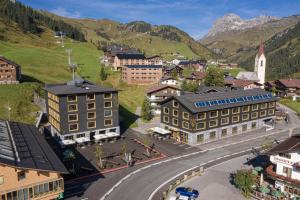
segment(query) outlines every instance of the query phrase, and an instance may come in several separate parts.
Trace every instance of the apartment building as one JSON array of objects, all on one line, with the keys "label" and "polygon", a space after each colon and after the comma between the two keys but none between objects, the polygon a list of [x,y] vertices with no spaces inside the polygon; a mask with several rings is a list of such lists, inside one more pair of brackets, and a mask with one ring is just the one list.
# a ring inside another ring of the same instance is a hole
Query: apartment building
[{"label": "apartment building", "polygon": [[0,123],[0,190],[0,200],[12,200],[16,199],[29,200],[29,199],[36,200],[47,200],[62,199],[64,190],[64,183],[62,175],[68,173],[64,166],[61,162],[35,126],[21,123],[5,121],[1,120]]},{"label": "apartment building", "polygon": [[21,78],[21,66],[6,58],[2,56],[0,56],[0,84],[8,84],[19,83],[19,82]]},{"label": "apartment building", "polygon": [[88,142],[96,139],[98,134],[107,137],[112,136],[117,136],[120,134],[119,121],[119,115],[118,92],[116,89],[108,88],[96,85],[86,80],[74,80],[64,84],[58,84],[46,85],[45,89],[47,92],[46,102],[47,108],[47,112],[51,126],[51,132],[53,136],[59,137],[63,145]]},{"label": "apartment building", "polygon": [[129,84],[136,84],[140,85],[147,84],[151,84],[158,83],[162,77],[163,75],[162,69],[162,65],[126,65],[122,67],[122,80],[125,82]]},{"label": "apartment building", "polygon": [[161,104],[161,124],[162,128],[170,130],[174,139],[191,145],[195,145],[205,143],[252,130],[263,128],[267,122],[274,120],[275,111],[277,98],[272,96],[272,94],[261,89],[243,90],[233,90],[230,88],[225,88],[220,92],[200,92],[196,94],[186,94],[179,96],[173,96],[165,100]]},{"label": "apartment building", "polygon": [[268,177],[275,182],[274,186],[284,193],[288,195],[289,199],[296,199],[300,197],[300,135],[294,135],[287,139],[273,148],[268,153],[270,156],[271,165],[267,167],[266,172]]}]

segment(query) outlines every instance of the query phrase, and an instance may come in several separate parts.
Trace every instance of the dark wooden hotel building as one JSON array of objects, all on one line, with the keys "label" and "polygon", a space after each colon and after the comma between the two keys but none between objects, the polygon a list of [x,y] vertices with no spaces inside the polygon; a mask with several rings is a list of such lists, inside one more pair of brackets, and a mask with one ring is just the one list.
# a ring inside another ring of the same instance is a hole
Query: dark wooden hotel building
[{"label": "dark wooden hotel building", "polygon": [[21,66],[8,59],[2,56],[0,56],[0,84],[8,84],[19,83],[19,82],[21,78]]},{"label": "dark wooden hotel building", "polygon": [[229,89],[218,92],[214,92],[208,93],[204,92],[196,94],[187,94],[179,96],[173,96],[162,102],[161,109],[161,120],[162,128],[171,130],[172,136],[175,140],[194,145],[210,142],[226,137],[264,127],[266,122],[270,121],[274,118],[277,98],[272,96],[272,94],[261,89],[243,90]]}]

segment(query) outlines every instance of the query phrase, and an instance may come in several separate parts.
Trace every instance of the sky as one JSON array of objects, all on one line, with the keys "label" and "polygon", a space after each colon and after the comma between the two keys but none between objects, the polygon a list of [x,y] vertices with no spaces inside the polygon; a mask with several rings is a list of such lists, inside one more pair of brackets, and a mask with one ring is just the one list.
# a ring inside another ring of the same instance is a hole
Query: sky
[{"label": "sky", "polygon": [[284,17],[296,14],[300,14],[300,0],[212,0],[19,0],[25,4],[32,7],[49,11],[61,16],[75,18],[88,18],[99,19],[106,18],[125,23],[132,21],[145,21],[154,25],[173,25],[183,30],[195,38],[199,38],[205,35],[209,30],[216,19],[223,16],[228,13],[234,13],[240,16],[244,19],[249,19],[261,15]]}]

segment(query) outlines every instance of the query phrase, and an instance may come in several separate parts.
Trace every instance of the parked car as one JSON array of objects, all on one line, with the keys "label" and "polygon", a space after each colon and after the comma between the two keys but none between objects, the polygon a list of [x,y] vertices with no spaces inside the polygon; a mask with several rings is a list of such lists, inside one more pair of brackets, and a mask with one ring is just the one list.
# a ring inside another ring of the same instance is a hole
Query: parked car
[{"label": "parked car", "polygon": [[179,187],[177,188],[176,188],[175,192],[176,194],[180,194],[180,195],[194,198],[198,198],[199,194],[200,193],[196,190],[192,188],[188,187]]}]

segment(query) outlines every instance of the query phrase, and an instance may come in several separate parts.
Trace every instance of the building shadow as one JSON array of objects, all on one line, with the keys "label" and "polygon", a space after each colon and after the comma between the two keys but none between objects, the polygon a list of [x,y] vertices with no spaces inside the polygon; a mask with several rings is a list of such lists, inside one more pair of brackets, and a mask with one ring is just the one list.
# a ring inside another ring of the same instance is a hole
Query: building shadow
[{"label": "building shadow", "polygon": [[21,83],[29,82],[27,83],[33,82],[43,84],[45,83],[31,76],[24,74],[22,74],[21,81]]},{"label": "building shadow", "polygon": [[133,113],[123,106],[121,104],[119,107],[119,112],[121,120],[120,121],[120,130],[121,134],[122,134],[134,124],[139,117],[140,116],[138,116],[134,113]]}]

